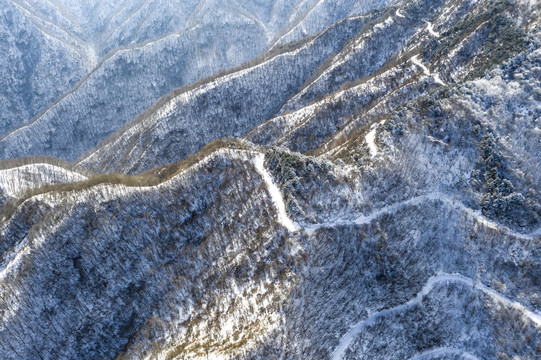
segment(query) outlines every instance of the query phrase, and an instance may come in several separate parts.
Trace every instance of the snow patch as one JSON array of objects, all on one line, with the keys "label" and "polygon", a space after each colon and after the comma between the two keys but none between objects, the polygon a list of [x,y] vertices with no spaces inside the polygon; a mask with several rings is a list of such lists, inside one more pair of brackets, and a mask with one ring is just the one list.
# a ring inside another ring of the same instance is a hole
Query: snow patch
[{"label": "snow patch", "polygon": [[286,227],[289,231],[294,232],[299,230],[299,226],[292,221],[287,214],[285,204],[281,193],[278,187],[274,183],[269,172],[265,169],[264,162],[264,155],[260,154],[255,158],[254,163],[257,171],[262,177],[271,196],[271,198],[277,210],[278,214],[278,219],[279,223]]},{"label": "snow patch", "polygon": [[426,28],[429,33],[433,36],[437,38],[441,37],[440,36],[440,34],[433,29],[433,24],[431,22],[425,21],[426,25],[427,23],[427,28]]},{"label": "snow patch", "polygon": [[418,58],[419,55],[416,55],[411,58],[411,61],[416,65],[422,69],[425,75],[430,76],[431,74],[429,70]]},{"label": "snow patch", "polygon": [[375,145],[375,140],[376,132],[378,128],[383,122],[384,121],[371,125],[371,131],[366,135],[365,140],[369,148],[372,159],[373,158],[378,154],[378,148],[376,144]]},{"label": "snow patch", "polygon": [[394,23],[394,19],[391,17],[389,17],[383,22],[376,25],[375,25],[373,29],[376,30],[384,29],[384,28],[388,27]]},{"label": "snow patch", "polygon": [[442,81],[438,74],[434,74],[430,72],[430,71],[418,58],[419,55],[414,55],[411,59],[412,62],[416,65],[421,68],[426,76],[431,76],[434,80],[437,83],[444,86],[446,85],[446,83]]}]

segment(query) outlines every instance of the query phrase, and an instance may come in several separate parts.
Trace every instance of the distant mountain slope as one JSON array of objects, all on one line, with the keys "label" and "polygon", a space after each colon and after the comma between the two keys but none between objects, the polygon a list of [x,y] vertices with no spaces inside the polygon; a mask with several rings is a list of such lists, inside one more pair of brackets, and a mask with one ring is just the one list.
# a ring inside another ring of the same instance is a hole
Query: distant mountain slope
[{"label": "distant mountain slope", "polygon": [[[40,17],[47,20],[66,24],[63,33],[85,57],[85,61],[95,67],[83,78],[83,74],[69,73],[79,83],[69,90],[45,83],[44,89],[54,95],[36,104],[35,111],[18,117],[6,131],[35,115],[30,122],[11,132],[0,137],[0,159],[34,155],[51,155],[68,160],[73,160],[137,116],[162,96],[179,87],[212,75],[219,71],[244,63],[260,54],[283,29],[306,20],[302,11],[297,6],[307,7],[314,0],[286,2],[279,1],[263,4],[251,0],[239,1],[163,1],[149,2],[132,0],[114,5],[91,1],[74,13],[75,4],[68,3],[45,7],[38,0],[27,6],[33,13],[44,12]],[[321,24],[316,29],[329,26],[335,19],[309,6],[307,12]],[[51,77],[47,69],[29,67],[24,73],[38,72]],[[388,2],[380,0],[362,8],[367,9]],[[334,13],[336,17],[348,15],[348,8]],[[18,98],[18,94],[10,94],[10,101]],[[16,115],[7,113],[6,119],[14,119]],[[55,9],[59,14],[49,12],[49,8]],[[60,93],[64,94],[52,102]],[[6,81],[14,76],[6,76]]]},{"label": "distant mountain slope", "polygon": [[[509,18],[514,6],[498,2],[453,3],[443,1],[435,3],[419,0],[410,2],[405,6],[373,11],[370,16],[349,18],[351,23],[360,23],[359,30],[354,36],[343,36],[340,23],[322,33],[325,37],[336,37],[332,44],[344,44],[316,62],[319,66],[302,79],[303,86],[299,87],[298,78],[283,73],[297,74],[299,65],[306,66],[315,60],[313,54],[326,55],[318,50],[297,53],[291,62],[280,63],[280,70],[267,66],[255,66],[253,71],[244,70],[214,81],[221,86],[204,85],[180,96],[172,94],[171,99],[165,98],[144,115],[79,159],[80,164],[96,171],[135,173],[161,164],[165,164],[196,151],[212,139],[225,136],[247,136],[249,140],[268,145],[272,144],[286,146],[295,151],[303,152],[316,149],[328,141],[333,141],[371,123],[411,100],[449,82],[459,82],[482,73],[487,66],[495,66],[526,48],[528,43],[526,33]],[[501,36],[506,45],[505,52],[495,52],[487,36]],[[273,86],[284,92],[259,106],[261,93],[268,98],[267,91]],[[264,82],[269,86],[257,87],[251,78],[255,72],[267,72]],[[248,111],[233,112],[231,99],[237,99],[240,107],[249,107]],[[500,13],[502,20],[494,25],[484,20]],[[208,103],[199,101],[209,91],[215,99]],[[445,51],[433,65],[433,51]],[[295,86],[287,87],[278,81],[292,82]],[[247,93],[246,86],[259,90]],[[443,33],[435,36],[434,28]],[[262,122],[261,127],[249,132]],[[282,103],[280,111],[275,107]],[[243,80],[234,82],[230,78]]]},{"label": "distant mountain slope", "polygon": [[320,32],[333,23],[348,16],[351,16],[368,13],[373,9],[401,2],[400,0],[345,0],[339,1],[321,0],[315,1],[305,1],[300,3],[293,13],[292,17],[293,21],[273,40],[271,48],[294,41],[298,40],[308,35]]},{"label": "distant mountain slope", "polygon": [[97,150],[84,155],[79,162],[82,166],[108,172],[113,171],[128,173],[136,173],[186,156],[201,149],[205,144],[219,137],[232,136],[242,136],[259,123],[268,119],[279,110],[288,97],[296,93],[301,86],[330,54],[338,51],[348,39],[356,34],[367,20],[363,17],[341,21],[315,37],[304,40],[265,56],[244,68],[235,70],[231,74],[217,77],[184,89],[179,89],[161,100],[144,114],[98,146]]},{"label": "distant mountain slope", "polygon": [[17,127],[35,115],[76,83],[87,71],[87,55],[84,51],[76,42],[70,41],[69,36],[55,24],[50,23],[28,12],[22,7],[8,0],[1,0],[0,5],[0,70],[0,136]]},{"label": "distant mountain slope", "polygon": [[[443,2],[438,6],[429,7],[421,2],[411,2],[383,14],[379,22],[359,36],[321,70],[294,96],[283,106],[279,115],[250,132],[247,136],[248,140],[267,145],[280,145],[299,152],[313,151],[324,146],[330,149],[353,133],[382,119],[404,104],[439,87],[448,86],[479,76],[487,69],[503,62],[526,48],[529,41],[524,31],[512,21],[509,13],[513,8],[498,2],[462,2],[458,4]],[[495,24],[485,20],[497,15],[504,16],[507,11],[508,15]],[[501,51],[493,48],[494,38],[504,44]]]}]

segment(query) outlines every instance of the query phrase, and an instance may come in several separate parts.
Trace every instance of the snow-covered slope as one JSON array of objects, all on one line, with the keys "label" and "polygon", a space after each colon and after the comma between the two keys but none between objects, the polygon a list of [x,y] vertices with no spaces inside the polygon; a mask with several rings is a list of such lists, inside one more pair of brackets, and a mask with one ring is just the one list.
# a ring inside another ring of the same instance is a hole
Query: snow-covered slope
[{"label": "snow-covered slope", "polygon": [[62,28],[61,24],[54,24],[29,11],[19,2],[7,0],[1,0],[0,5],[0,65],[0,136],[17,127],[35,115],[76,83],[87,72],[87,55],[82,47],[76,42],[71,40],[68,34]]},{"label": "snow-covered slope", "polygon": [[363,17],[341,21],[314,37],[291,45],[279,51],[272,52],[257,60],[224,76],[220,76],[190,87],[178,89],[162,99],[149,110],[91,151],[81,157],[79,162],[82,166],[107,172],[116,171],[126,173],[134,173],[146,170],[158,165],[169,163],[195,152],[214,139],[227,136],[242,136],[258,124],[272,117],[280,108],[289,96],[293,95],[329,55],[339,50],[346,41],[357,33],[365,21]]},{"label": "snow-covered slope", "polygon": [[84,175],[56,166],[45,163],[34,163],[30,164],[8,169],[4,169],[0,170],[0,194],[9,197],[15,197],[23,194],[26,190],[47,185],[52,185],[60,183],[68,183],[82,181],[88,178]]},{"label": "snow-covered slope", "polygon": [[376,8],[379,8],[392,3],[397,3],[400,1],[378,0],[345,0],[341,1],[319,0],[314,1],[302,1],[291,13],[290,22],[272,42],[271,48],[294,41],[298,40],[308,35],[320,32],[333,23],[343,18],[356,15],[365,14]]},{"label": "snow-covered slope", "polygon": [[[348,18],[325,31],[308,44],[310,51],[295,52],[290,62],[280,63],[281,72],[277,72],[274,61],[256,65],[253,71],[242,70],[215,80],[219,87],[205,85],[178,96],[172,94],[144,115],[86,154],[79,160],[81,164],[97,171],[136,172],[167,163],[196,151],[215,137],[248,135],[247,139],[266,145],[281,145],[300,152],[316,149],[327,142],[334,142],[371,123],[418,96],[445,85],[441,78],[445,73],[452,83],[462,81],[476,72],[480,73],[488,63],[499,64],[528,46],[523,30],[508,20],[489,25],[484,19],[496,14],[510,11],[509,6],[491,2],[463,3],[457,4],[443,1],[436,4],[425,0],[415,0],[403,6],[377,10],[366,16]],[[484,39],[488,34],[500,34],[508,52],[497,52],[488,41],[471,49],[465,57],[462,37]],[[256,109],[252,104],[260,104],[260,91],[247,92],[246,88],[263,82],[252,80],[255,72],[264,72],[266,86],[257,86],[267,99],[273,85],[282,93],[275,94]],[[332,39],[332,53],[318,50],[314,45],[323,38]],[[434,37],[426,25],[427,20],[440,31],[457,27],[457,31],[448,30],[434,43]],[[230,109],[236,98],[248,111],[241,110],[239,115]],[[347,34],[342,31],[346,24],[357,24],[358,32],[351,36],[352,25]],[[206,98],[208,89],[216,99],[209,103],[198,100],[201,96]],[[435,63],[433,58],[436,51],[446,51]],[[199,132],[200,125],[207,129],[198,136],[192,136],[192,131]],[[289,82],[289,87],[284,87],[280,81]],[[222,87],[227,87],[227,95],[221,91]],[[197,111],[187,110],[195,105]],[[306,69],[299,73],[299,65]],[[305,84],[299,88],[298,80]],[[230,81],[231,77],[240,81]]]},{"label": "snow-covered slope", "polygon": [[[96,171],[133,173],[138,175],[92,174],[64,162],[29,160],[0,166],[0,189],[11,195],[0,209],[0,358],[5,359],[443,359],[537,359],[541,346],[541,44],[537,1],[440,1],[410,0],[361,16],[344,18],[316,36],[274,51],[256,62],[174,92],[81,158],[79,164]],[[271,8],[253,1],[247,10],[263,19]],[[336,1],[338,9],[347,9],[351,3]],[[297,5],[302,14],[314,4]]]},{"label": "snow-covered slope", "polygon": [[[463,50],[464,44],[456,39],[462,36],[485,38],[487,31],[504,34],[510,31],[515,34],[508,37],[509,47],[517,46],[519,52],[527,46],[519,30],[504,22],[487,30],[488,22],[481,21],[492,13],[503,11],[501,4],[463,2],[458,5],[447,2],[442,3],[440,7],[430,6],[421,1],[413,1],[401,7],[389,9],[372,28],[366,29],[350,46],[340,53],[293,97],[284,106],[280,114],[249,133],[247,138],[258,143],[285,146],[293,150],[303,152],[324,146],[332,147],[354,132],[376,122],[407,102],[446,84],[441,78],[443,74],[455,73],[446,79],[452,84],[463,81],[488,63],[499,63],[516,52],[498,53],[490,48],[490,43],[479,43],[464,56]],[[422,16],[434,23],[446,34],[435,41]],[[438,57],[438,63],[430,64],[435,60],[428,55],[438,43],[440,48],[445,48],[446,54]],[[432,9],[428,14],[420,14],[418,9]],[[451,22],[449,14],[454,12],[455,20]],[[372,73],[368,70],[371,66],[378,69]],[[459,27],[460,32],[450,30]],[[391,41],[380,39],[390,37]],[[406,47],[400,44],[400,38]]]},{"label": "snow-covered slope", "polygon": [[[212,75],[221,70],[242,64],[255,57],[272,44],[272,39],[290,24],[297,24],[302,16],[296,9],[307,1],[275,1],[264,4],[252,0],[236,1],[145,1],[127,0],[114,5],[107,2],[91,1],[78,7],[77,2],[68,2],[45,6],[42,0],[37,0],[26,5],[31,12],[50,22],[66,23],[65,36],[91,65],[82,74],[65,71],[78,83],[70,89],[40,82],[40,86],[53,94],[36,104],[33,112],[20,117],[6,131],[26,120],[30,121],[4,136],[0,135],[0,158],[12,158],[33,155],[51,155],[68,160],[73,160],[137,116],[162,96],[179,87]],[[327,12],[316,9],[311,10],[311,18],[321,24],[306,33],[312,33],[328,26],[337,19],[326,17]],[[31,68],[25,69],[24,74],[36,72],[54,79],[49,69]],[[366,5],[359,10],[368,10],[387,1],[380,0]],[[17,94],[9,94],[8,99],[17,99]],[[7,45],[13,47],[14,40]]]}]

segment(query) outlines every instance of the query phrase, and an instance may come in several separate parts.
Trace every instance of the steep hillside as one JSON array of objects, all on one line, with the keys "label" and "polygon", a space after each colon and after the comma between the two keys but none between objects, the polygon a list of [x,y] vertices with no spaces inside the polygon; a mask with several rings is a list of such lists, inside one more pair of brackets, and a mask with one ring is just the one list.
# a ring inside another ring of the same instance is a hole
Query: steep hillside
[{"label": "steep hillside", "polygon": [[[43,84],[46,90],[56,95],[64,94],[53,102],[51,97],[37,104],[36,110],[27,115],[37,115],[26,124],[0,138],[0,159],[34,155],[50,155],[69,160],[73,160],[137,116],[162,96],[179,87],[212,75],[221,70],[242,64],[259,55],[284,28],[298,24],[306,13],[288,17],[300,5],[301,1],[286,2],[276,1],[265,6],[252,0],[238,1],[163,1],[149,2],[133,0],[109,6],[99,1],[86,3],[75,16],[67,3],[55,6],[60,15],[54,16],[44,10],[54,21],[71,23],[66,31],[71,40],[76,42],[86,56],[90,56],[93,66],[87,75],[72,74],[73,78],[80,81],[68,91]],[[326,13],[310,7],[308,12],[320,25],[315,30],[329,26],[335,19],[326,17]],[[25,69],[25,74],[36,72],[52,77],[48,69],[37,67]],[[364,10],[388,2],[380,0],[359,9]],[[25,116],[19,118],[10,128],[31,117]],[[36,1],[30,11],[37,9],[42,1]],[[346,15],[347,11],[343,10],[336,15]],[[16,93],[9,99],[17,99]]]},{"label": "steep hillside", "polygon": [[[331,148],[339,144],[352,133],[364,130],[367,125],[374,126],[399,107],[420,96],[441,87],[450,86],[478,76],[488,68],[500,64],[528,47],[530,42],[523,29],[511,21],[509,11],[516,11],[516,8],[504,2],[443,2],[438,6],[427,7],[424,2],[410,2],[405,6],[387,11],[375,25],[360,36],[341,53],[337,55],[306,84],[301,91],[284,105],[279,115],[250,132],[246,138],[261,144],[284,146],[292,150],[304,152],[322,147]],[[501,43],[500,51],[494,50],[493,38],[498,38]],[[498,22],[492,23],[485,20],[497,16],[501,17]],[[421,12],[426,9],[430,9],[426,15]]]},{"label": "steep hillside", "polygon": [[317,33],[323,30],[331,24],[348,16],[352,16],[367,13],[374,9],[387,5],[401,2],[396,0],[345,0],[339,1],[321,0],[315,1],[302,1],[290,14],[290,21],[287,27],[284,28],[272,42],[271,49],[280,45],[286,44],[290,42],[296,41],[308,35]]},{"label": "steep hillside", "polygon": [[366,21],[365,16],[341,21],[320,34],[267,54],[253,62],[224,76],[220,76],[186,88],[180,88],[162,99],[147,111],[110,138],[101,143],[96,149],[85,154],[79,161],[82,166],[106,172],[114,171],[132,173],[147,170],[157,165],[168,163],[197,151],[213,139],[228,136],[241,136],[258,124],[268,119],[279,110],[288,97],[296,93],[301,86],[329,55],[339,50],[348,39],[356,34]]},{"label": "steep hillside", "polygon": [[[96,171],[114,171],[132,173],[170,162],[196,151],[215,137],[248,135],[249,140],[267,145],[274,144],[303,152],[317,148],[334,138],[346,136],[354,130],[371,123],[418,96],[443,85],[462,81],[483,72],[487,66],[495,66],[528,47],[529,40],[523,29],[511,20],[510,13],[516,9],[514,5],[493,1],[470,3],[438,2],[418,0],[408,2],[406,6],[373,11],[369,16],[348,18],[325,31],[314,40],[335,37],[331,41],[341,51],[315,52],[327,60],[317,62],[318,67],[300,79],[304,84],[285,87],[278,81],[290,81],[291,76],[282,77],[286,72],[299,73],[297,66],[314,61],[313,51],[295,53],[294,63],[280,64],[281,74],[273,67],[256,65],[253,71],[242,70],[214,81],[219,87],[203,85],[187,92],[181,89],[159,102],[146,113],[79,159],[79,163]],[[272,94],[272,100],[261,103],[259,91],[246,92],[246,86],[253,89],[252,75],[257,72],[266,72],[266,86],[257,87],[268,99],[271,86],[276,86],[282,92],[282,97]],[[487,36],[501,36],[505,52],[495,52]],[[359,24],[359,31],[353,36],[345,36],[341,28],[348,23]],[[239,114],[232,111],[233,98],[240,102],[239,106],[250,109]],[[465,55],[463,48],[470,41],[480,44]],[[446,51],[438,59],[438,63],[431,64],[434,51]],[[494,24],[484,20],[499,15],[502,20]],[[199,125],[206,130],[194,137],[191,132],[199,132]],[[209,91],[215,99],[208,103],[206,98]],[[434,39],[434,27],[443,34]],[[227,95],[222,95],[221,89],[227,85]],[[274,104],[281,104],[280,112]],[[229,78],[240,79],[233,83]],[[260,127],[250,132],[255,127],[262,123]]]},{"label": "steep hillside", "polygon": [[88,53],[62,29],[60,24],[54,24],[28,11],[17,3],[7,0],[1,0],[0,5],[0,76],[0,110],[0,136],[17,127],[35,115],[76,83],[88,70]]},{"label": "steep hillside", "polygon": [[45,159],[41,162],[35,159],[29,159],[16,164],[12,164],[0,162],[0,204],[3,205],[5,200],[22,196],[28,191],[36,188],[40,188],[47,185],[53,185],[63,183],[71,183],[86,180],[90,172],[80,169],[72,169],[57,164],[53,161],[48,161]]},{"label": "steep hillside", "polygon": [[[537,359],[541,352],[541,7],[536,1],[444,1],[412,0],[341,20],[317,34],[275,49],[248,64],[172,92],[73,164],[49,158],[0,161],[0,359],[388,359],[392,360]],[[324,1],[300,3],[297,10],[305,15],[313,7],[332,5]],[[336,1],[336,8],[347,13],[363,2]],[[268,13],[271,8],[253,1],[252,14]]]}]

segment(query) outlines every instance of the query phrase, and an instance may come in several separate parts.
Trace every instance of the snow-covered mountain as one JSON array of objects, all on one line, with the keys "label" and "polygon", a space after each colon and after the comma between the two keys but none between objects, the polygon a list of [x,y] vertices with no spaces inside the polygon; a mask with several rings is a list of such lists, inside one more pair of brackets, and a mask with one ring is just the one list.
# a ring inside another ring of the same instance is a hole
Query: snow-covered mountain
[{"label": "snow-covered mountain", "polygon": [[[68,1],[56,3],[40,0],[36,0],[20,5],[12,0],[2,0],[7,2],[25,22],[19,31],[7,20],[2,22],[8,27],[4,30],[10,36],[6,45],[6,58],[0,60],[7,65],[8,75],[1,78],[7,90],[6,96],[1,96],[0,101],[5,101],[7,111],[0,120],[0,158],[10,158],[33,155],[51,155],[72,161],[118,129],[172,90],[212,75],[218,71],[242,64],[255,57],[269,46],[276,48],[281,34],[288,29],[302,27],[302,35],[315,33],[352,12],[367,11],[376,6],[386,4],[388,0],[371,1],[358,6],[359,0],[348,0],[331,12],[327,12],[325,6],[328,1],[307,0],[258,2],[253,0],[235,1],[224,0],[202,1],[171,0],[149,1],[126,0],[114,4],[99,0],[86,2]],[[47,59],[57,47],[67,53],[66,60]],[[31,49],[15,39],[28,37],[27,32],[34,35],[24,42],[38,47]],[[41,25],[42,21],[56,32],[51,35]],[[312,27],[304,26],[308,19],[314,18]],[[65,67],[60,69],[49,68],[49,63]],[[14,83],[11,78],[26,77]]]},{"label": "snow-covered mountain", "polygon": [[[462,2],[458,5],[442,1],[437,4],[433,1],[418,0],[399,7],[392,7],[364,16],[349,18],[332,26],[307,43],[301,42],[298,46],[226,76],[186,89],[179,89],[157,103],[148,111],[79,159],[80,164],[95,170],[131,173],[147,170],[158,165],[169,163],[196,151],[215,137],[248,135],[248,140],[267,145],[281,145],[295,151],[313,150],[337,137],[370,123],[415,98],[448,83],[453,84],[467,79],[470,74],[483,71],[485,66],[504,61],[527,46],[527,41],[521,30],[504,21],[494,24],[483,20],[503,10],[504,6],[498,3],[488,7],[484,2]],[[468,48],[468,42],[477,42],[489,33],[506,40],[504,52],[495,52],[491,41],[484,42],[472,49]],[[340,50],[332,48],[325,52],[319,48],[321,42],[329,43]],[[294,65],[279,63],[279,72],[274,64],[290,58]],[[436,62],[433,55],[434,51],[446,51],[445,55],[438,56]],[[434,25],[440,33],[450,32],[442,39],[434,30]],[[354,25],[354,36],[343,28]],[[450,31],[455,25],[460,31]],[[280,82],[285,80],[290,86],[285,86]],[[254,83],[266,85],[254,88]]]},{"label": "snow-covered mountain", "polygon": [[76,42],[70,42],[67,34],[58,29],[58,25],[49,22],[26,11],[17,3],[6,0],[1,0],[0,6],[0,77],[0,136],[17,127],[35,115],[76,83],[86,72],[87,55]]},{"label": "snow-covered mountain", "polygon": [[[2,156],[56,154],[75,163],[43,156],[0,161],[0,358],[5,359],[526,359],[538,359],[541,346],[541,3],[523,0],[410,0],[393,2],[305,0],[297,3],[252,1],[197,3],[191,20],[170,17],[169,26],[197,20],[210,9],[235,12],[270,30],[258,57],[246,63],[176,89],[135,114],[133,119],[107,139],[113,128],[72,114],[87,112],[73,104],[85,104],[97,114],[123,105],[116,83],[100,80],[108,95],[75,90],[50,108],[51,113],[0,140]],[[81,7],[53,0],[68,24],[77,21],[92,37],[79,36],[89,43],[109,32],[115,47],[140,35],[127,25],[110,25],[117,14],[156,16],[174,2],[140,2],[141,8],[156,6],[154,12],[138,10],[135,2],[112,4],[97,1]],[[162,58],[148,59],[143,54],[150,45],[125,50],[131,68],[162,69]],[[153,79],[153,73],[122,71],[111,63],[110,76],[126,82]],[[199,40],[185,35],[168,44],[173,60],[182,46]],[[108,20],[101,24],[84,24],[85,13]],[[238,46],[247,33],[240,31],[226,46]],[[207,33],[210,42],[227,27],[222,22],[218,30]],[[165,31],[148,19],[148,31]],[[97,80],[91,74],[79,89]],[[95,73],[108,67],[106,60]]]}]

